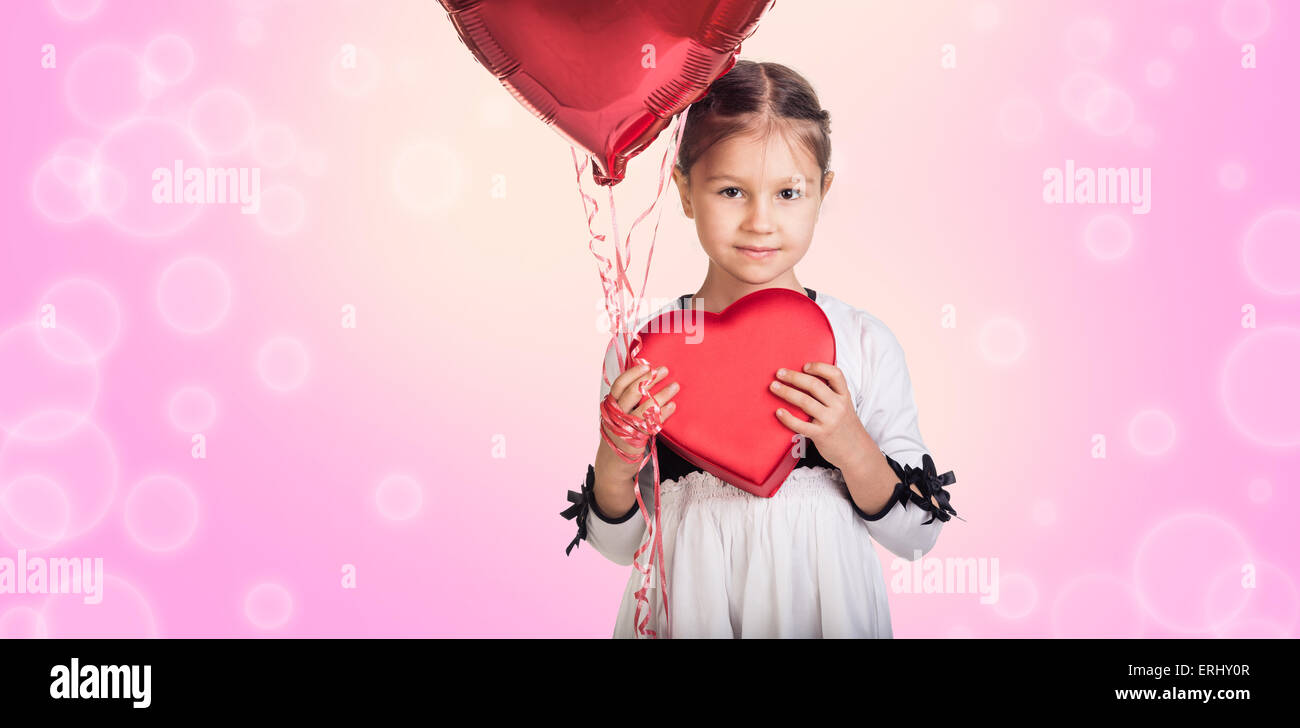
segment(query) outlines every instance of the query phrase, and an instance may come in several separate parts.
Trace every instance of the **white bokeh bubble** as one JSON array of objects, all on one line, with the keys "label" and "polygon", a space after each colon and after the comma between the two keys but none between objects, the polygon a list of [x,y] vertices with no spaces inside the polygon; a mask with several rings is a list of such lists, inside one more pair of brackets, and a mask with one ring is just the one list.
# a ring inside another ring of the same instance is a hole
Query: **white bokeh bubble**
[{"label": "white bokeh bubble", "polygon": [[195,386],[186,386],[173,393],[168,402],[168,416],[171,423],[178,430],[188,433],[196,433],[206,431],[216,419],[217,409],[215,397],[205,389]]},{"label": "white bokeh bubble", "polygon": [[1135,114],[1134,102],[1127,92],[1115,86],[1108,86],[1093,93],[1086,102],[1084,115],[1091,129],[1095,132],[1104,136],[1112,136],[1124,133],[1132,125]]},{"label": "white bokeh bubble", "polygon": [[1130,249],[1132,245],[1133,235],[1129,222],[1119,215],[1112,213],[1102,213],[1091,218],[1085,227],[1083,235],[1085,246],[1094,258],[1104,261],[1110,261],[1123,257]]},{"label": "white bokeh bubble", "polygon": [[1076,577],[1063,586],[1053,601],[1051,617],[1051,631],[1054,638],[1081,639],[1127,639],[1140,637],[1143,632],[1143,611],[1132,588],[1114,575],[1101,573],[1092,573]]},{"label": "white bokeh bubble", "polygon": [[266,386],[278,391],[288,391],[301,387],[305,381],[310,367],[310,358],[304,345],[296,338],[281,336],[267,341],[258,351],[256,367],[261,379]]},{"label": "white bokeh bubble", "polygon": [[55,479],[36,473],[28,472],[6,482],[0,482],[0,518],[4,524],[3,530],[9,541],[31,547],[44,548],[62,541],[67,535],[71,524],[72,510],[67,494]]},{"label": "white bokeh bubble", "polygon": [[418,514],[423,504],[423,489],[415,479],[402,475],[392,475],[385,478],[377,487],[374,494],[375,503],[382,516],[391,520],[407,520]]},{"label": "white bokeh bubble", "polygon": [[[36,322],[26,322],[0,333],[0,368],[7,382],[21,382],[22,386],[0,386],[0,428],[12,436],[38,440],[57,439],[75,430],[92,409],[98,397],[100,377],[93,350],[72,330],[65,328],[43,330]],[[71,412],[75,417],[30,421],[33,416],[50,409]],[[52,349],[73,355],[67,359],[59,358],[52,353]]]},{"label": "white bokeh bubble", "polygon": [[1220,10],[1220,25],[1229,36],[1238,41],[1249,41],[1258,37],[1268,30],[1271,20],[1271,10],[1267,0],[1225,0]]},{"label": "white bokeh bubble", "polygon": [[111,224],[119,230],[135,237],[148,238],[165,238],[185,228],[199,215],[203,205],[182,203],[164,205],[154,201],[154,189],[160,183],[154,181],[155,170],[164,169],[174,173],[175,161],[180,160],[184,168],[207,167],[207,155],[194,137],[177,123],[162,118],[141,118],[132,120],[112,130],[96,149],[93,166],[101,171],[97,193],[101,210]]},{"label": "white bokeh bubble", "polygon": [[280,584],[272,583],[262,583],[249,590],[244,599],[243,608],[245,618],[254,626],[263,630],[274,630],[284,626],[290,619],[293,609],[293,599],[288,590]]},{"label": "white bokeh bubble", "polygon": [[37,208],[45,217],[56,222],[67,223],[75,222],[96,211],[96,171],[92,165],[95,152],[95,143],[85,138],[72,138],[60,143],[54,152],[38,170],[32,185],[33,201]]},{"label": "white bokeh bubble", "polygon": [[1171,48],[1180,52],[1188,50],[1191,46],[1194,40],[1195,35],[1193,29],[1187,26],[1177,26],[1171,30],[1169,40]]},{"label": "white bokeh bubble", "polygon": [[253,153],[255,158],[261,166],[270,169],[276,169],[286,166],[294,160],[297,153],[297,143],[295,134],[287,125],[280,123],[268,123],[259,127],[255,134],[253,142]]},{"label": "white bokeh bubble", "polygon": [[51,0],[52,7],[59,16],[66,20],[79,22],[90,18],[97,13],[102,4],[102,0]]},{"label": "white bokeh bubble", "polygon": [[[1272,563],[1251,563],[1249,571],[1245,568],[1225,570],[1214,579],[1209,590],[1208,611],[1213,630],[1222,636],[1226,632],[1239,632],[1241,623],[1264,619],[1278,625],[1287,633],[1293,631],[1300,615],[1300,593],[1290,575],[1283,569]],[[1240,597],[1243,591],[1246,595],[1244,600]],[[1245,577],[1250,573],[1250,581]]]},{"label": "white bokeh bubble", "polygon": [[[1202,632],[1213,628],[1209,601],[1213,583],[1224,570],[1239,570],[1241,566],[1251,561],[1250,551],[1245,540],[1237,529],[1215,514],[1185,513],[1165,518],[1144,535],[1136,550],[1133,565],[1133,580],[1140,603],[1146,613],[1165,628],[1182,632]],[[1247,595],[1240,594],[1238,602],[1243,605]],[[1220,603],[1219,609],[1234,607]]]},{"label": "white bokeh bubble", "polygon": [[[121,326],[120,308],[115,296],[99,283],[84,278],[71,278],[60,281],[46,291],[39,303],[44,320],[44,306],[51,305],[55,329],[38,327],[43,344],[52,355],[68,363],[79,364],[100,359],[111,350],[117,339]],[[79,341],[50,334],[60,328],[70,329]]]},{"label": "white bokeh bubble", "polygon": [[102,597],[98,603],[84,603],[85,595],[77,594],[50,595],[40,609],[51,636],[57,638],[105,639],[156,638],[158,633],[153,607],[137,588],[122,578],[105,572],[103,576]]},{"label": "white bokeh bubble", "polygon": [[1058,101],[1067,114],[1078,121],[1087,121],[1088,102],[1095,94],[1109,86],[1107,81],[1093,72],[1087,71],[1080,71],[1072,74],[1065,79],[1058,91]]},{"label": "white bokeh bubble", "polygon": [[89,173],[89,177],[94,205],[92,213],[105,216],[111,221],[123,211],[128,199],[128,182],[121,172],[113,167],[98,166],[93,161]]},{"label": "white bokeh bubble", "polygon": [[1218,171],[1218,181],[1221,187],[1227,190],[1234,191],[1241,190],[1245,186],[1247,179],[1247,175],[1244,166],[1239,163],[1233,162],[1228,162],[1221,165]]},{"label": "white bokeh bubble", "polygon": [[1148,62],[1145,68],[1145,76],[1147,83],[1153,87],[1160,88],[1166,87],[1171,83],[1174,72],[1174,67],[1167,59],[1159,58]]},{"label": "white bokeh bubble", "polygon": [[163,272],[157,285],[156,298],[158,309],[164,320],[175,329],[188,334],[198,334],[212,330],[225,319],[229,311],[232,297],[229,277],[218,264],[206,258],[191,256],[174,261]]},{"label": "white bokeh bubble", "polygon": [[1264,214],[1252,223],[1245,234],[1242,249],[1242,260],[1247,275],[1254,284],[1267,292],[1277,295],[1294,295],[1300,292],[1300,210],[1290,209],[1277,209]]},{"label": "white bokeh bubble", "polygon": [[127,494],[124,505],[124,522],[127,533],[137,545],[148,550],[158,552],[174,551],[188,543],[197,527],[199,515],[199,503],[190,486],[178,478],[167,475],[155,475],[144,478],[133,486]]},{"label": "white bokeh bubble", "polygon": [[1001,23],[1001,12],[999,6],[992,2],[986,0],[982,0],[974,5],[971,10],[971,22],[976,31],[985,32],[993,30]]},{"label": "white bokeh bubble", "polygon": [[54,439],[37,439],[13,436],[0,443],[0,484],[9,484],[20,478],[35,474],[57,486],[66,500],[66,526],[57,542],[50,542],[47,525],[39,525],[28,528],[29,524],[49,524],[63,506],[58,504],[59,497],[48,489],[34,490],[36,483],[28,482],[25,487],[26,499],[15,499],[9,506],[35,509],[30,511],[0,509],[0,536],[17,548],[40,550],[81,536],[99,525],[112,503],[117,489],[119,473],[118,456],[112,444],[100,428],[88,419],[78,419],[75,414],[55,411],[45,411],[32,416],[15,428],[20,436],[31,430],[62,430],[66,434]]},{"label": "white bokeh bubble", "polygon": [[1300,329],[1289,327],[1273,327],[1254,331],[1238,343],[1229,354],[1220,378],[1220,395],[1229,420],[1242,435],[1257,443],[1275,447],[1291,447],[1300,444],[1300,378],[1293,373],[1300,371]]},{"label": "white bokeh bubble", "polygon": [[350,98],[360,98],[366,96],[377,88],[382,74],[380,62],[378,56],[366,46],[351,45],[355,51],[355,66],[351,67],[344,65],[350,56],[342,47],[331,59],[329,70],[329,79],[332,87],[343,95]]},{"label": "white bokeh bubble", "polygon": [[276,184],[260,192],[260,208],[255,216],[260,227],[269,234],[275,236],[288,236],[300,230],[304,223],[306,215],[306,200],[302,193],[292,187],[282,184]]},{"label": "white bokeh bubble", "polygon": [[998,582],[998,599],[993,605],[994,612],[1005,619],[1014,620],[1022,619],[1034,611],[1039,600],[1039,591],[1037,585],[1028,576],[1018,573],[1008,573],[1000,576]]},{"label": "white bokeh bubble", "polygon": [[75,223],[95,211],[95,187],[89,160],[57,155],[47,160],[38,168],[31,187],[33,204],[43,217],[58,223]]},{"label": "white bokeh bubble", "polygon": [[193,48],[184,38],[174,34],[164,34],[151,39],[144,52],[144,65],[149,76],[166,85],[174,85],[188,77],[193,70],[195,59]]},{"label": "white bokeh bubble", "polygon": [[[66,139],[56,147],[54,157],[69,157],[87,162],[92,161],[96,150],[96,143],[89,139],[81,137]],[[61,180],[69,185],[77,182],[78,178],[70,177]]]},{"label": "white bokeh bubble", "polygon": [[198,97],[190,106],[188,116],[189,127],[200,144],[211,154],[226,155],[242,149],[252,138],[255,121],[254,109],[248,99],[233,89],[223,87],[209,90]]},{"label": "white bokeh bubble", "polygon": [[143,109],[147,100],[140,91],[140,80],[143,70],[140,60],[125,47],[117,45],[100,45],[87,50],[73,59],[64,78],[64,90],[67,106],[78,119],[89,125],[102,128],[110,128],[133,117]]},{"label": "white bokeh bubble", "polygon": [[48,631],[43,617],[38,610],[27,606],[15,606],[0,614],[0,639],[42,639],[48,637]]},{"label": "white bokeh bubble", "polygon": [[1130,419],[1127,430],[1129,442],[1137,452],[1150,456],[1162,455],[1172,448],[1176,438],[1176,430],[1173,420],[1166,412],[1156,409],[1148,409],[1139,412]]},{"label": "white bokeh bubble", "polygon": [[1071,24],[1066,33],[1066,47],[1070,54],[1077,60],[1089,63],[1094,63],[1104,58],[1110,51],[1114,42],[1114,31],[1110,22],[1100,17],[1076,21]]},{"label": "white bokeh bubble", "polygon": [[1247,495],[1250,501],[1257,504],[1263,504],[1269,502],[1272,496],[1272,486],[1269,480],[1262,478],[1257,478],[1252,480],[1247,487]]},{"label": "white bokeh bubble", "polygon": [[151,100],[161,96],[166,90],[166,85],[148,73],[143,73],[140,78],[139,83],[140,94],[145,98]]},{"label": "white bokeh bubble", "polygon": [[1023,325],[1015,319],[1005,317],[987,321],[981,328],[979,335],[979,348],[986,361],[1001,365],[1010,364],[1020,359],[1027,347],[1027,337]]},{"label": "white bokeh bubble", "polygon": [[457,204],[463,184],[463,165],[459,155],[446,145],[438,142],[422,141],[407,147],[399,153],[394,165],[393,180],[395,193],[399,201],[408,209],[420,214],[442,214]]},{"label": "white bokeh bubble", "polygon": [[1043,114],[1037,103],[1028,97],[1018,97],[1006,100],[999,109],[999,127],[1005,139],[1018,143],[1029,143],[1035,141],[1040,137],[1043,127]]}]

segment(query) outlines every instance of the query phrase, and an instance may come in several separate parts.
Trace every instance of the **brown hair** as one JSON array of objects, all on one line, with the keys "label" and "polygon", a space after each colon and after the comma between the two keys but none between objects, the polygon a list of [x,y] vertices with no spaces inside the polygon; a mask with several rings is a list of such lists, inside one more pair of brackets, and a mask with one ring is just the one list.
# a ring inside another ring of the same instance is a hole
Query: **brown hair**
[{"label": "brown hair", "polygon": [[695,162],[716,142],[736,134],[756,133],[766,137],[777,125],[792,133],[799,144],[813,156],[820,170],[819,190],[829,168],[830,146],[830,113],[822,107],[811,84],[799,73],[780,63],[738,60],[732,69],[712,83],[703,97],[690,106],[675,165],[682,175],[687,176]]}]

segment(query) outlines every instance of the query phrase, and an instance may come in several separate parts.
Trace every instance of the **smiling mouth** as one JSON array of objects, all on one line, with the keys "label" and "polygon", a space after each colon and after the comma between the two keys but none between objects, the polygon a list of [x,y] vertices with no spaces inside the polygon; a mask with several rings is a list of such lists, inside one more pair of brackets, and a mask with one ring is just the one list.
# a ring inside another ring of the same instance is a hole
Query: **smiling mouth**
[{"label": "smiling mouth", "polygon": [[765,260],[774,257],[779,248],[758,248],[735,246],[743,255],[752,259],[761,260]]}]

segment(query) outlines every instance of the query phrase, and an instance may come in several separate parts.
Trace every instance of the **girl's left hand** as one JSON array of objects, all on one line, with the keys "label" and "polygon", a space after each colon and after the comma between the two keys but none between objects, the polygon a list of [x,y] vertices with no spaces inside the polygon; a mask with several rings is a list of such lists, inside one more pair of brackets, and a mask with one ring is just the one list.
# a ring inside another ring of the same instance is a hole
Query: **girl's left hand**
[{"label": "girl's left hand", "polygon": [[812,422],[805,422],[783,409],[776,410],[776,416],[787,428],[813,441],[821,455],[829,462],[842,470],[853,465],[872,451],[876,446],[857,415],[852,398],[841,370],[831,364],[823,362],[812,362],[804,365],[804,373],[784,369],[779,371],[769,390],[794,405],[812,418]]}]

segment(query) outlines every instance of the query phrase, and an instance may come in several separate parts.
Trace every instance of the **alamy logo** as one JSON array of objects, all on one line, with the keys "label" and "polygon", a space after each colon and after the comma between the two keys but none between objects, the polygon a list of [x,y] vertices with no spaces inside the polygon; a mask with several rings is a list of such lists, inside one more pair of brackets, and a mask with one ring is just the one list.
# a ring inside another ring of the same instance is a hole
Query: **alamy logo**
[{"label": "alamy logo", "polygon": [[[694,299],[688,303],[684,309],[676,306],[677,298],[641,298],[636,311],[636,317],[645,333],[686,333],[685,343],[694,344],[701,342],[704,334],[705,310],[701,299]],[[610,326],[610,318],[603,299],[594,299],[597,313],[596,328],[598,332],[608,335],[612,333]],[[651,311],[659,312],[651,318]],[[631,309],[631,304],[627,303],[627,308]]]},{"label": "alamy logo", "polygon": [[50,696],[54,699],[133,699],[133,708],[148,708],[151,704],[151,665],[90,665],[80,666],[78,658],[72,657],[69,665],[55,665],[51,670]]},{"label": "alamy logo", "polygon": [[938,558],[930,557],[923,559],[920,550],[914,550],[912,559],[894,558],[889,568],[894,572],[890,587],[894,593],[959,594],[976,593],[980,595],[979,602],[985,604],[997,603],[999,596],[999,561],[997,557]]},{"label": "alamy logo", "polygon": [[1132,214],[1146,214],[1151,208],[1151,169],[1147,167],[1141,168],[1075,168],[1073,159],[1067,159],[1064,170],[1054,167],[1045,169],[1043,175],[1044,182],[1043,201],[1050,204],[1131,204]]},{"label": "alamy logo", "polygon": [[103,568],[103,558],[28,557],[25,549],[19,549],[17,560],[0,556],[0,594],[65,594],[78,593],[85,594],[83,601],[88,604],[98,604],[102,602]]},{"label": "alamy logo", "polygon": [[256,214],[260,208],[260,168],[214,168],[184,167],[182,160],[174,160],[174,168],[158,167],[152,172],[152,179],[155,183],[152,192],[152,201],[159,204],[209,204],[240,203],[242,214]]}]

